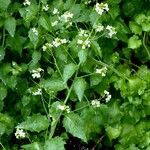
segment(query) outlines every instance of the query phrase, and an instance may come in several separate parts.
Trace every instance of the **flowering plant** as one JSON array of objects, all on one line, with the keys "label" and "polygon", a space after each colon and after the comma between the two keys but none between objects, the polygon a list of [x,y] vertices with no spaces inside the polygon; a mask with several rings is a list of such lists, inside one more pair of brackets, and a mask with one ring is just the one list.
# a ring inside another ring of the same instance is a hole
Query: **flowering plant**
[{"label": "flowering plant", "polygon": [[150,147],[150,123],[147,119],[150,115],[150,71],[149,67],[150,57],[150,21],[149,0],[104,0],[100,2],[96,0],[25,0],[21,2],[18,0],[0,0],[0,38],[1,42],[0,51],[0,146],[5,150],[26,149],[36,150],[93,149],[91,150],[107,149],[126,150],[143,149],[148,150]]}]

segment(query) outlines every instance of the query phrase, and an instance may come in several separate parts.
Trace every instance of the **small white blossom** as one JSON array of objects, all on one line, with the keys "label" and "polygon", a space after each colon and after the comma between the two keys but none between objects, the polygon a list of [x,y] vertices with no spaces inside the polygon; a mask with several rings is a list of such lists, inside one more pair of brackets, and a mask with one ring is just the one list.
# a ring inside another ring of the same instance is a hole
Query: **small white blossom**
[{"label": "small white blossom", "polygon": [[42,47],[43,52],[44,51],[48,50],[47,49],[47,48],[44,44]]},{"label": "small white blossom", "polygon": [[86,5],[91,3],[91,0],[86,1],[84,4],[86,4]]},{"label": "small white blossom", "polygon": [[54,8],[53,13],[55,15],[59,14],[59,12],[57,8]]},{"label": "small white blossom", "polygon": [[111,97],[112,97],[108,91],[104,90],[104,93],[106,98],[105,99],[106,103],[110,101]]},{"label": "small white blossom", "polygon": [[57,47],[61,45],[62,44],[64,44],[68,42],[66,39],[55,38],[53,42],[52,40],[52,45],[55,47]]},{"label": "small white blossom", "polygon": [[25,0],[23,3],[24,6],[28,5],[28,6],[32,3],[28,0]]},{"label": "small white blossom", "polygon": [[68,11],[67,10],[64,14],[59,17],[60,20],[65,22],[69,22],[71,18],[72,20],[73,17],[73,13],[72,13]]},{"label": "small white blossom", "polygon": [[109,26],[111,25],[107,25],[106,30],[110,31],[108,33],[108,34],[110,38],[117,33],[115,27]]},{"label": "small white blossom", "polygon": [[96,100],[92,100],[91,105],[95,107],[100,107],[100,101]]},{"label": "small white blossom", "polygon": [[52,26],[56,26],[58,23],[58,21],[55,21],[51,23]]},{"label": "small white blossom", "polygon": [[68,114],[70,111],[70,107],[65,105],[58,105],[58,109],[60,109],[62,111],[66,111]]},{"label": "small white blossom", "polygon": [[22,130],[24,129],[17,128],[15,133],[15,137],[18,139],[25,138],[26,137],[26,133]]},{"label": "small white blossom", "polygon": [[100,3],[96,3],[95,9],[98,14],[101,15],[102,15],[104,11],[108,11],[109,10],[108,5],[106,2],[105,4],[103,3],[98,4]]},{"label": "small white blossom", "polygon": [[44,69],[39,68],[35,70],[32,70],[32,77],[35,78],[40,78],[41,76],[40,72],[45,70],[42,70]]},{"label": "small white blossom", "polygon": [[88,37],[89,36],[86,30],[80,29],[79,34],[79,36],[84,37]]},{"label": "small white blossom", "polygon": [[77,44],[83,44],[83,40],[78,39]]},{"label": "small white blossom", "polygon": [[32,32],[36,35],[38,35],[38,30],[36,28],[32,28]]},{"label": "small white blossom", "polygon": [[37,91],[36,91],[31,94],[36,96],[37,95],[42,95],[42,89],[38,88]]},{"label": "small white blossom", "polygon": [[108,67],[104,67],[100,69],[96,69],[96,73],[101,74],[103,77],[106,76],[107,68]]},{"label": "small white blossom", "polygon": [[96,32],[100,32],[104,30],[104,26],[100,24],[96,25],[94,25],[93,28],[94,28]]},{"label": "small white blossom", "polygon": [[47,11],[49,10],[49,7],[47,3],[46,5],[42,6],[42,10]]}]

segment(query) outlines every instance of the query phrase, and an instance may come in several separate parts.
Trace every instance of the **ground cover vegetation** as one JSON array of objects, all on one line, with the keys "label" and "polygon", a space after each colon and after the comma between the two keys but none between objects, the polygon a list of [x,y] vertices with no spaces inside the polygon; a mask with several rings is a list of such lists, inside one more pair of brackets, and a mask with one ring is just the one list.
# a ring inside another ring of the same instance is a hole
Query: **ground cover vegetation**
[{"label": "ground cover vegetation", "polygon": [[150,0],[38,0],[0,0],[0,149],[7,150],[75,150],[107,150],[111,149],[120,150],[150,150],[150,44]]}]

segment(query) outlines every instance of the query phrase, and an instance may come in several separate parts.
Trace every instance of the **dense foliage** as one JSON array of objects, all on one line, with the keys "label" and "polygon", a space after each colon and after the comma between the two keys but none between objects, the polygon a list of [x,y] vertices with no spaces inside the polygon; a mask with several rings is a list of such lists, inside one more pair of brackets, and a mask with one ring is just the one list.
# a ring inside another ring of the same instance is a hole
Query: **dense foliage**
[{"label": "dense foliage", "polygon": [[150,150],[150,67],[150,0],[104,0],[106,1],[87,0],[0,0],[0,39],[1,43],[0,50],[0,148],[6,150],[58,150],[71,149],[82,150],[88,148],[94,150],[106,149],[127,150]]}]

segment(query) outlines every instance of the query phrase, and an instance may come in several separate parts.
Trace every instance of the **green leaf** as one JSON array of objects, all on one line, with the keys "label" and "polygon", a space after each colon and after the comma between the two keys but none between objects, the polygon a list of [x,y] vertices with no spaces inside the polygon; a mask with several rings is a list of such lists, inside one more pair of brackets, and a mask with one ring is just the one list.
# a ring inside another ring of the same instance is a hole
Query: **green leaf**
[{"label": "green leaf", "polygon": [[7,95],[7,90],[3,85],[2,87],[0,83],[0,101],[2,101]]},{"label": "green leaf", "polygon": [[0,0],[0,10],[6,10],[8,7],[11,1],[9,0]]},{"label": "green leaf", "polygon": [[106,129],[107,134],[110,139],[110,140],[118,138],[121,132],[121,126],[114,127],[108,126]]},{"label": "green leaf", "polygon": [[39,25],[40,25],[45,29],[48,31],[51,31],[52,30],[51,25],[50,18],[49,20],[48,16],[41,16],[39,20]]},{"label": "green leaf", "polygon": [[97,56],[103,57],[102,56],[102,54],[101,49],[99,45],[96,41],[92,41],[91,44],[92,49],[93,49],[96,55]]},{"label": "green leaf", "polygon": [[67,65],[66,65],[63,72],[63,78],[66,83],[70,77],[71,79],[71,76],[74,74],[77,69],[77,65],[76,65],[72,63],[71,63]]},{"label": "green leaf", "polygon": [[146,32],[150,32],[150,22],[146,22],[142,23],[142,30]]},{"label": "green leaf", "polygon": [[39,144],[41,143],[35,142],[34,143],[28,144],[21,146],[24,150],[41,150],[42,148],[43,147]]},{"label": "green leaf", "polygon": [[66,115],[63,121],[63,126],[65,127],[66,131],[72,134],[72,135],[81,139],[85,142],[87,142],[86,133],[85,133],[83,120],[76,114],[72,113],[71,113],[67,115]]},{"label": "green leaf", "polygon": [[1,62],[4,58],[5,54],[5,49],[2,47],[0,47],[0,60]]},{"label": "green leaf", "polygon": [[48,79],[46,80],[42,80],[40,84],[41,86],[42,87],[46,89],[44,90],[50,90],[56,92],[60,91],[66,88],[66,84],[60,79]]},{"label": "green leaf", "polygon": [[5,28],[9,33],[13,38],[15,33],[16,27],[16,22],[15,18],[11,17],[10,17],[6,19],[4,25]]},{"label": "green leaf", "polygon": [[81,50],[78,52],[78,56],[79,58],[80,64],[82,64],[86,61],[87,57],[87,51],[85,50]]},{"label": "green leaf", "polygon": [[142,44],[142,43],[138,36],[135,35],[131,37],[128,41],[128,48],[134,49],[139,48]]},{"label": "green leaf", "polygon": [[[38,43],[38,30],[36,34],[34,31],[34,28],[33,28],[29,30],[28,37],[29,35],[30,40],[34,46],[35,49]],[[37,29],[36,28],[36,30],[37,30]]]},{"label": "green leaf", "polygon": [[46,117],[47,116],[39,115],[41,114],[36,114],[34,115],[29,117],[23,122],[18,125],[17,128],[19,128],[31,131],[32,132],[39,132],[43,130],[45,130],[49,127],[49,123]]},{"label": "green leaf", "polygon": [[50,139],[45,142],[44,146],[44,150],[65,150],[64,146],[65,144],[65,143],[61,137],[57,137]]},{"label": "green leaf", "polygon": [[84,95],[84,92],[86,88],[86,81],[82,78],[77,78],[79,79],[75,80],[74,84],[74,88],[75,92],[78,97],[79,101],[81,101]]},{"label": "green leaf", "polygon": [[131,30],[133,33],[141,35],[142,31],[142,29],[139,25],[134,22],[130,21],[129,24],[129,26]]}]

